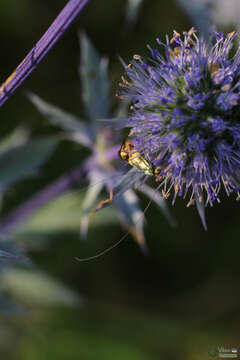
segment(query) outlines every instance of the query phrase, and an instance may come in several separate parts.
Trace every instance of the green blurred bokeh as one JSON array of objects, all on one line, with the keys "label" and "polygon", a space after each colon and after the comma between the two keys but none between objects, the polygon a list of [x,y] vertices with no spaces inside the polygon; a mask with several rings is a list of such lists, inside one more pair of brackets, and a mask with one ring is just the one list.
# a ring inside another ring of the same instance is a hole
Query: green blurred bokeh
[{"label": "green blurred bokeh", "polygon": [[[238,332],[240,316],[239,257],[240,247],[239,202],[225,197],[221,204],[207,210],[208,232],[204,231],[195,208],[186,208],[184,201],[178,200],[172,211],[178,223],[177,229],[172,229],[153,205],[147,212],[146,234],[150,255],[145,257],[130,237],[117,248],[99,259],[84,263],[77,262],[75,258],[93,255],[121,238],[123,232],[118,225],[106,225],[91,229],[87,242],[80,240],[79,235],[70,231],[56,235],[49,235],[47,243],[32,245],[31,257],[40,270],[54,276],[80,296],[81,300],[77,306],[46,305],[34,302],[31,296],[24,293],[24,287],[16,294],[15,284],[10,290],[21,303],[26,305],[26,312],[15,315],[1,315],[0,332],[0,354],[2,359],[25,360],[46,360],[73,359],[100,360],[117,359],[132,360],[161,359],[197,360],[210,358],[208,350],[217,346],[237,346],[239,341]],[[184,12],[175,1],[145,0],[135,28],[131,29],[125,23],[126,2],[122,0],[91,1],[71,28],[22,87],[1,109],[1,135],[6,134],[18,124],[24,124],[34,135],[54,133],[54,131],[23,95],[23,89],[30,89],[46,100],[70,112],[84,116],[81,100],[81,91],[78,74],[79,56],[78,32],[84,29],[101,54],[109,56],[113,99],[113,107],[116,101],[114,96],[122,71],[119,55],[127,61],[135,54],[147,54],[146,44],[154,45],[156,37],[163,37],[174,29],[180,32],[192,26]],[[0,64],[2,81],[12,71],[39,38],[66,2],[62,0],[20,0],[2,0],[0,4],[0,37],[1,49]],[[81,149],[68,142],[63,142],[37,178],[18,184],[7,193],[4,210],[6,212],[77,163],[83,156]]]}]

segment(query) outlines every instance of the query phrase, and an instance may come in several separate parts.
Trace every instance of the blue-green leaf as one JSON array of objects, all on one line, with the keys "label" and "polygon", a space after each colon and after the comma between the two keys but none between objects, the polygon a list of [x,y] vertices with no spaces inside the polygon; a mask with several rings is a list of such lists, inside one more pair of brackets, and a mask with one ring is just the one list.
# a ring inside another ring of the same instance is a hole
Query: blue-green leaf
[{"label": "blue-green leaf", "polygon": [[129,171],[120,177],[118,181],[115,185],[113,189],[115,199],[126,191],[134,186],[135,186],[139,185],[140,181],[144,176],[144,173],[136,168],[134,167],[132,167]]},{"label": "blue-green leaf", "polygon": [[88,231],[88,226],[90,218],[90,214],[93,210],[94,203],[96,206],[96,201],[104,186],[104,182],[101,180],[104,180],[100,177],[100,173],[93,171],[92,170],[91,175],[89,181],[89,185],[88,187],[82,203],[82,214],[80,226],[81,236],[84,238],[86,238]]},{"label": "blue-green leaf", "polygon": [[76,140],[84,146],[91,147],[93,143],[94,139],[94,133],[91,127],[87,125],[84,121],[73,115],[69,113],[64,111],[57,107],[46,102],[36,95],[32,93],[28,93],[28,97],[41,113],[48,118],[49,122],[56,126],[60,126],[64,130],[72,133]]},{"label": "blue-green leaf", "polygon": [[127,3],[126,18],[126,22],[129,26],[133,27],[136,23],[140,8],[142,4],[143,0],[128,0]]},{"label": "blue-green leaf", "polygon": [[201,202],[196,194],[195,196],[195,201],[198,213],[202,222],[202,224],[205,230],[207,231],[207,227],[205,213],[205,207],[202,200]]},{"label": "blue-green leaf", "polygon": [[120,196],[115,199],[114,202],[117,211],[123,224],[134,237],[139,245],[142,249],[142,250],[146,251],[146,247],[143,229],[144,225],[144,214],[139,205],[137,196],[133,190],[129,189]]},{"label": "blue-green leaf", "polygon": [[15,260],[19,259],[19,256],[13,254],[2,250],[0,250],[0,260],[2,259],[11,260]]},{"label": "blue-green leaf", "polygon": [[[50,234],[66,232],[79,232],[81,216],[83,215],[82,203],[83,199],[83,192],[79,191],[72,191],[63,195],[47,204],[36,212],[18,228],[18,233],[22,236],[26,234],[29,236]],[[116,221],[116,217],[110,207],[103,211],[99,211],[96,215],[91,217],[91,226],[102,226]],[[97,182],[96,184],[92,186],[98,186]]]},{"label": "blue-green leaf", "polygon": [[0,140],[0,153],[4,152],[13,148],[17,146],[23,145],[28,139],[28,133],[26,129],[22,127],[18,127],[16,128],[6,136]]},{"label": "blue-green leaf", "polygon": [[28,304],[45,305],[51,305],[58,304],[71,306],[80,304],[80,297],[76,293],[69,289],[65,286],[55,279],[43,273],[35,271],[31,269],[26,270],[18,268],[7,268],[3,271],[2,278],[3,288],[9,292],[12,295],[23,301]]},{"label": "blue-green leaf", "polygon": [[29,141],[23,145],[13,148],[0,154],[0,189],[2,189],[8,185],[14,182],[33,175],[36,173],[37,168],[45,162],[55,149],[58,141],[52,137],[45,137]]},{"label": "blue-green leaf", "polygon": [[93,45],[88,38],[85,33],[80,33],[81,58],[81,62],[79,70],[80,72],[82,88],[82,95],[84,103],[86,113],[91,120],[94,120],[98,118],[105,118],[109,117],[109,110],[110,106],[109,93],[108,65],[107,58],[100,58],[100,57]]}]

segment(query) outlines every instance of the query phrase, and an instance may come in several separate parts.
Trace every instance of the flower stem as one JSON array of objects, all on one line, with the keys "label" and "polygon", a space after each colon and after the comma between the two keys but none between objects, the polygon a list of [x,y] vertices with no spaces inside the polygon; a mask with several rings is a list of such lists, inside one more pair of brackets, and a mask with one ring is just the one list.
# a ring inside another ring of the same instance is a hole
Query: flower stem
[{"label": "flower stem", "polygon": [[[91,171],[98,167],[98,159],[94,156],[89,156],[83,163],[78,166],[74,168],[69,172],[61,176],[55,181],[41,190],[24,203],[20,205],[11,212],[4,218],[0,220],[0,235],[8,235],[14,232],[17,227],[31,216],[41,207],[48,203],[55,198],[70,189],[76,184],[85,179],[88,178]],[[119,145],[111,148],[106,152],[106,162],[118,159],[118,153]],[[115,172],[113,175],[116,176]]]},{"label": "flower stem", "polygon": [[81,165],[75,168],[69,173],[63,175],[58,179],[49,185],[25,202],[12,211],[12,212],[0,221],[0,234],[8,234],[12,233],[17,226],[24,221],[42,206],[69,189],[75,184],[84,178],[85,178],[87,172],[87,168]]},{"label": "flower stem", "polygon": [[48,29],[27,55],[24,59],[0,87],[0,106],[2,106],[10,97],[15,91],[24,81],[32,72],[60,38],[71,24],[86,4],[87,4],[88,0],[69,0],[67,4],[60,13]]}]

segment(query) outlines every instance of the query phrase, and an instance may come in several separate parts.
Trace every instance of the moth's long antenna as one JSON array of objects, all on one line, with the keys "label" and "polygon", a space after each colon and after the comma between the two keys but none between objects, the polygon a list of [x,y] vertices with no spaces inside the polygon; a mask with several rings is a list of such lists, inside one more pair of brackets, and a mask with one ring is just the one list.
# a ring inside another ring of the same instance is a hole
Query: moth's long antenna
[{"label": "moth's long antenna", "polygon": [[[124,241],[131,232],[131,228],[120,238],[121,239],[106,249],[95,255],[85,258],[80,258],[76,257],[75,259],[80,262],[83,262],[93,260],[98,258],[104,255],[112,250]],[[150,200],[144,210],[143,213],[135,223],[136,224],[140,221],[145,214],[148,209],[150,206],[153,200]]]}]

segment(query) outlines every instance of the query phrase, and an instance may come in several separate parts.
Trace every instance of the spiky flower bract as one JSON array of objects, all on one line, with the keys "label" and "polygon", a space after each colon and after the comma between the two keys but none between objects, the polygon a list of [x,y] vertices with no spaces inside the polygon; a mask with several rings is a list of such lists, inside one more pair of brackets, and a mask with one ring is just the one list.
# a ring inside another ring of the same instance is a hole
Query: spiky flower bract
[{"label": "spiky flower bract", "polygon": [[240,50],[236,51],[234,55],[230,55],[236,33],[230,33],[225,36],[221,33],[214,33],[209,43],[197,36],[193,28],[188,32],[184,32],[182,37],[175,30],[171,41],[166,36],[166,44],[157,39],[158,45],[164,49],[163,55],[156,49],[149,48],[152,57],[146,61],[136,54],[130,64],[125,66],[126,76],[122,78],[120,95],[132,102],[132,111],[127,121],[123,122],[122,127],[130,128],[130,135],[135,148],[140,154],[159,169],[156,178],[166,197],[173,190],[173,203],[178,195],[185,198],[188,193],[190,197],[189,205],[194,202],[194,198],[203,203],[212,205],[215,201],[219,201],[219,191],[221,187],[225,188],[227,195],[233,192],[239,197],[240,173]]}]

